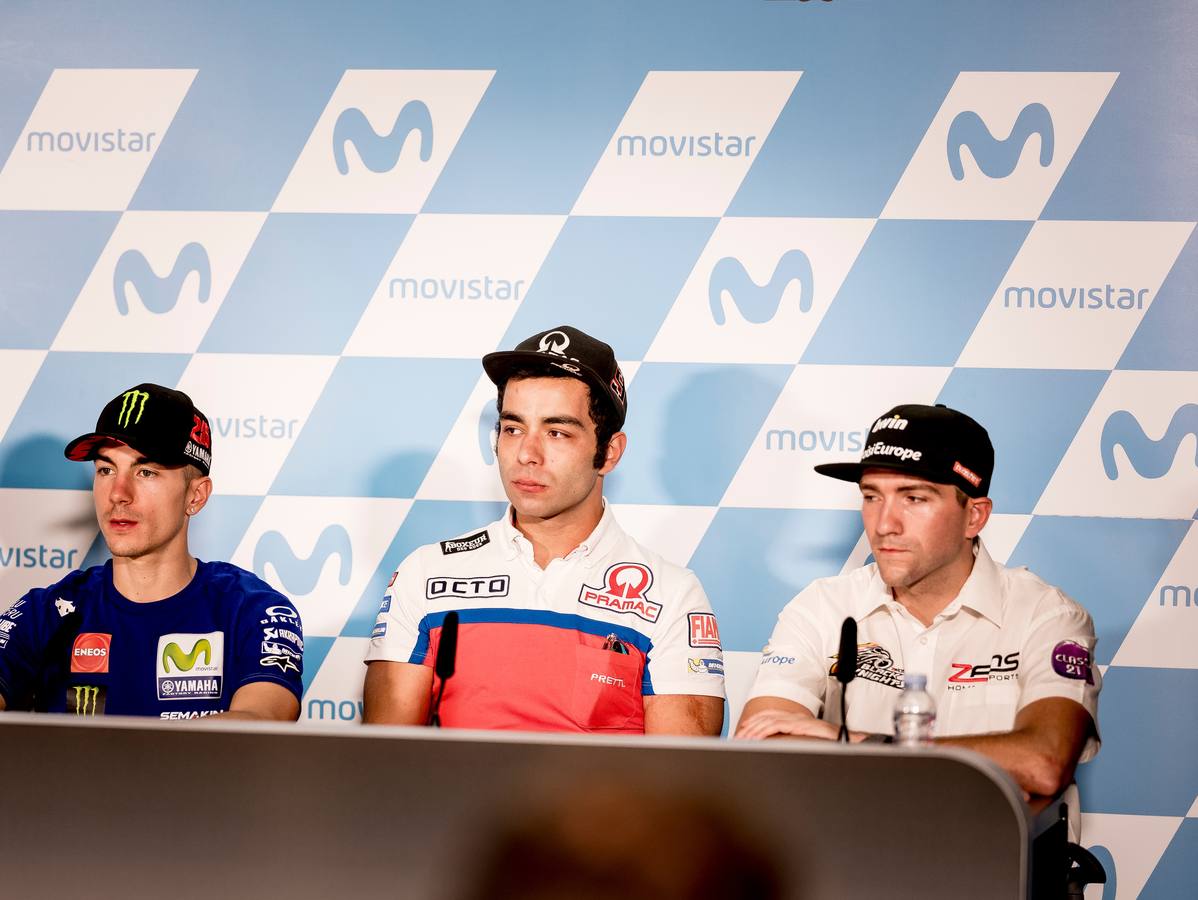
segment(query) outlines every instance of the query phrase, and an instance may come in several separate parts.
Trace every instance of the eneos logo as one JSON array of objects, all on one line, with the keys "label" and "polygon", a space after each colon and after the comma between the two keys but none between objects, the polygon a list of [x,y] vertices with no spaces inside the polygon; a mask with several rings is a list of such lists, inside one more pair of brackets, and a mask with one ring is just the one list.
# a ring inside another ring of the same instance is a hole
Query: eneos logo
[{"label": "eneos logo", "polygon": [[71,654],[71,672],[85,674],[108,673],[112,634],[85,632],[79,634],[74,641]]}]

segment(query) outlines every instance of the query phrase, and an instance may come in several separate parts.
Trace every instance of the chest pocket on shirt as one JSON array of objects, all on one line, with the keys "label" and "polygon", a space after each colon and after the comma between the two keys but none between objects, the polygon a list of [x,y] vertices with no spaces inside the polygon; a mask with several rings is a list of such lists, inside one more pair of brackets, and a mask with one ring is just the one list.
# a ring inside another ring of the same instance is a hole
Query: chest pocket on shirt
[{"label": "chest pocket on shirt", "polygon": [[1012,730],[1019,697],[1019,687],[1016,679],[1004,681],[995,681],[950,695],[949,707],[939,712],[944,719],[943,725],[952,731],[941,731],[942,734],[973,734]]},{"label": "chest pocket on shirt", "polygon": [[615,729],[626,728],[632,720],[640,715],[643,707],[642,692],[642,659],[639,655],[618,653],[600,648],[579,645],[575,652],[575,669],[570,711],[579,726],[589,729]]}]

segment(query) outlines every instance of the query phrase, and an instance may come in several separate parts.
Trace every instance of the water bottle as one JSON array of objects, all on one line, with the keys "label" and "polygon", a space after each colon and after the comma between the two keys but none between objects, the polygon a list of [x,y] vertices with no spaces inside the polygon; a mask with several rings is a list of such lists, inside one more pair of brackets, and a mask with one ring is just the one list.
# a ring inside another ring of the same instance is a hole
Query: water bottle
[{"label": "water bottle", "polygon": [[912,747],[929,746],[931,742],[935,718],[935,704],[926,690],[927,675],[915,673],[907,673],[904,678],[904,689],[897,700],[894,711],[894,741],[898,746]]}]

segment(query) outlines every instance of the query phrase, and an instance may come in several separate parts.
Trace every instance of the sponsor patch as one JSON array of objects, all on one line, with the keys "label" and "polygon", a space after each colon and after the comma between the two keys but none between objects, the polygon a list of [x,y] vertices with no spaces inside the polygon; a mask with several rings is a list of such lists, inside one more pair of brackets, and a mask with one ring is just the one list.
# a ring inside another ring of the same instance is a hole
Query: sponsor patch
[{"label": "sponsor patch", "polygon": [[158,700],[214,699],[221,697],[223,682],[223,656],[224,632],[217,631],[205,634],[177,633],[163,635],[159,638],[156,657]]},{"label": "sponsor patch", "polygon": [[771,665],[790,665],[796,662],[795,656],[788,656],[769,653],[762,656],[761,663],[762,666]]},{"label": "sponsor patch", "polygon": [[954,461],[952,468],[955,473],[959,475],[975,487],[979,486],[981,482],[981,477],[968,468],[961,464],[960,462]]},{"label": "sponsor patch", "polygon": [[398,574],[398,568],[392,574],[388,582],[387,589],[391,588],[394,584],[397,578]]},{"label": "sponsor patch", "polygon": [[489,534],[486,529],[475,534],[452,540],[440,541],[441,553],[445,555],[476,550],[484,546],[490,542]]},{"label": "sponsor patch", "polygon": [[952,671],[948,677],[948,689],[957,691],[966,689],[968,685],[974,684],[1007,681],[1016,679],[1019,666],[1019,652],[1013,652],[1005,655],[995,653],[988,662],[975,664],[954,662],[950,663]]},{"label": "sponsor patch", "polygon": [[75,607],[73,603],[62,598],[58,598],[55,602],[55,607],[60,617],[64,617],[71,613],[75,612]]},{"label": "sponsor patch", "polygon": [[434,600],[446,597],[453,597],[467,599],[490,599],[508,596],[511,577],[504,575],[492,575],[468,578],[433,577],[426,580],[426,599]]},{"label": "sponsor patch", "polygon": [[578,603],[618,613],[629,613],[649,622],[656,622],[661,612],[661,605],[646,598],[653,582],[652,571],[641,563],[622,562],[609,567],[605,574],[603,586],[597,587],[584,584],[579,591]]},{"label": "sponsor patch", "polygon": [[1084,680],[1088,684],[1094,684],[1091,663],[1091,654],[1087,648],[1073,641],[1062,641],[1055,646],[1052,652],[1052,666],[1055,672],[1062,677],[1077,680]]},{"label": "sponsor patch", "polygon": [[105,711],[106,699],[106,687],[102,685],[68,685],[66,690],[64,711],[69,714],[88,716],[103,715]]},{"label": "sponsor patch", "polygon": [[71,656],[71,672],[84,674],[107,673],[109,668],[112,634],[85,632],[79,634],[74,641]]},{"label": "sponsor patch", "polygon": [[[872,642],[858,645],[858,656],[856,676],[895,689],[902,690],[903,684],[904,670],[894,664],[893,658],[889,651],[880,645]],[[837,670],[837,658],[833,655],[829,675],[835,677]]]},{"label": "sponsor patch", "polygon": [[299,624],[299,615],[294,608],[286,605],[273,605],[265,609],[264,612],[267,618],[260,620],[260,624],[264,625],[281,623],[295,626]]},{"label": "sponsor patch", "polygon": [[718,625],[714,614],[693,612],[688,614],[689,634],[689,645],[694,648],[707,648],[722,649],[718,629]]},{"label": "sponsor patch", "polygon": [[264,666],[274,666],[280,668],[284,674],[290,671],[299,671],[298,666],[292,658],[288,656],[268,655],[260,658],[260,664]]},{"label": "sponsor patch", "polygon": [[379,612],[382,613],[386,613],[390,611],[392,599],[390,595],[385,595],[380,605]]},{"label": "sponsor patch", "polygon": [[711,658],[688,658],[688,667],[690,672],[694,673],[711,674],[724,676],[724,664],[722,660]]},{"label": "sponsor patch", "polygon": [[385,637],[387,630],[387,623],[381,622],[374,625],[371,634],[371,638],[374,639]]}]

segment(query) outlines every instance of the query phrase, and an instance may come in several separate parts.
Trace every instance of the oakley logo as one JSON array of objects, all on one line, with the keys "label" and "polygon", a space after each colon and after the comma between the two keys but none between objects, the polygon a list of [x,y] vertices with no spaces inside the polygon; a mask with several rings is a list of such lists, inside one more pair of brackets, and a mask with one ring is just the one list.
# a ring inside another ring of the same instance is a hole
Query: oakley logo
[{"label": "oakley logo", "polygon": [[1054,153],[1054,125],[1048,109],[1040,103],[1033,103],[1024,107],[1018,116],[1008,137],[1003,140],[996,139],[978,114],[972,111],[963,111],[954,118],[948,129],[947,142],[947,155],[951,174],[955,180],[962,181],[965,177],[961,150],[967,146],[981,172],[991,178],[1005,178],[1014,172],[1026,143],[1033,134],[1040,137],[1040,164],[1042,168],[1051,165]]},{"label": "oakley logo", "polygon": [[122,404],[118,414],[117,427],[126,428],[139,423],[149,396],[147,392],[135,390],[129,390],[122,395]]},{"label": "oakley logo", "polygon": [[169,663],[173,663],[177,671],[186,672],[193,669],[202,654],[204,666],[212,666],[212,647],[210,641],[204,637],[195,642],[190,652],[184,653],[179,644],[172,642],[168,643],[163,651],[162,664],[164,672],[169,673],[171,669]]},{"label": "oakley logo", "polygon": [[570,341],[569,337],[561,331],[552,331],[543,336],[540,341],[538,347],[538,351],[564,356],[564,352],[569,345]]},{"label": "oakley logo", "polygon": [[305,558],[296,557],[285,537],[278,531],[268,531],[261,536],[254,550],[253,571],[260,577],[265,578],[265,569],[267,562],[272,565],[285,588],[291,593],[304,595],[310,593],[316,586],[326,561],[335,554],[339,559],[339,583],[343,586],[348,585],[352,570],[353,550],[349,534],[344,527],[334,523],[322,531],[310,556]]},{"label": "oakley logo", "polygon": [[411,100],[402,107],[390,132],[384,136],[376,133],[364,113],[356,107],[347,108],[339,116],[333,128],[333,153],[337,169],[342,176],[350,173],[345,148],[347,142],[352,144],[365,167],[376,174],[391,171],[397,163],[410,132],[417,131],[420,135],[420,160],[428,163],[433,149],[433,124],[430,109],[420,100]]},{"label": "oakley logo", "polygon": [[[1117,410],[1105,422],[1100,439],[1100,446],[1104,470],[1109,480],[1116,480],[1119,476],[1114,453],[1114,447],[1121,446],[1136,473],[1144,478],[1155,479],[1165,476],[1171,468],[1182,440],[1190,434],[1198,438],[1198,404],[1187,404],[1176,410],[1164,435],[1158,440],[1153,440],[1147,436],[1133,414],[1125,410]],[[1198,466],[1198,451],[1194,462]]]},{"label": "oakley logo", "polygon": [[810,311],[813,301],[813,274],[809,258],[802,250],[794,249],[783,254],[777,263],[769,281],[763,285],[756,284],[738,259],[731,257],[722,258],[713,267],[709,280],[709,304],[712,316],[717,325],[723,325],[726,319],[723,295],[727,293],[730,301],[744,319],[753,324],[765,324],[776,316],[786,290],[792,282],[798,282],[801,290],[799,307],[802,312]]},{"label": "oakley logo", "polygon": [[166,314],[176,307],[184,281],[194,272],[199,276],[198,299],[202,304],[208,301],[211,288],[211,266],[207,252],[201,244],[192,242],[181,249],[169,274],[162,278],[158,277],[143,254],[135,250],[128,250],[120,256],[114,269],[113,286],[115,300],[118,311],[122,316],[129,313],[129,285],[133,286],[144,307],[153,314]]}]

